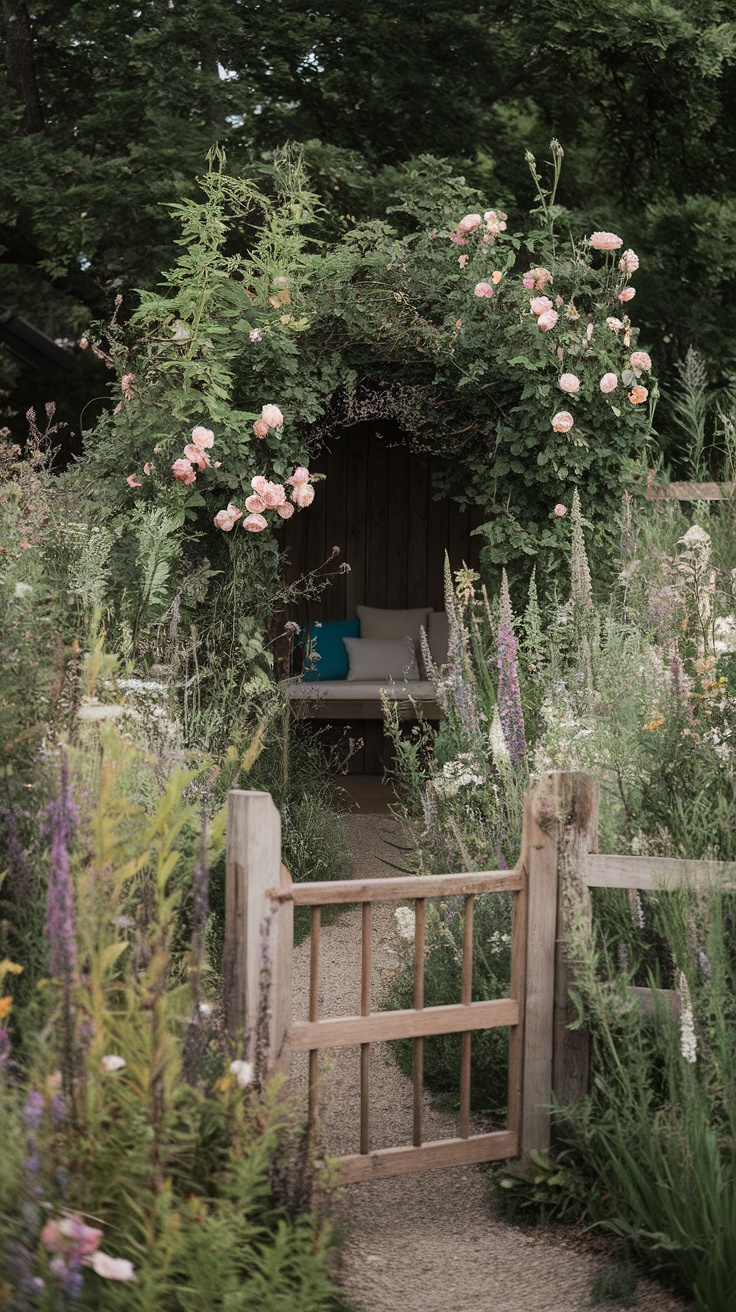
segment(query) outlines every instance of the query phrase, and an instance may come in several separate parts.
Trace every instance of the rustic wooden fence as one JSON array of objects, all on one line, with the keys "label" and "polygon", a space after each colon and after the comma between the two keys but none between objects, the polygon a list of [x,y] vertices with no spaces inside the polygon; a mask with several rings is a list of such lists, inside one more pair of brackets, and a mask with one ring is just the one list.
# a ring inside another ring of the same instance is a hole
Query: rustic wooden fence
[{"label": "rustic wooden fence", "polygon": [[[406,1173],[434,1166],[498,1160],[549,1148],[551,1093],[561,1102],[574,1102],[587,1091],[589,1072],[589,1040],[584,1030],[569,1028],[575,1012],[570,998],[571,970],[565,947],[570,924],[591,925],[591,887],[651,890],[709,886],[715,881],[736,889],[736,864],[597,854],[598,790],[592,776],[553,772],[525,797],[520,860],[514,870],[295,884],[281,863],[280,816],[268,793],[233,791],[228,794],[226,925],[224,984],[228,1024],[233,1040],[251,1051],[259,1031],[269,1069],[287,1072],[292,1052],[309,1053],[309,1116],[316,1120],[319,1053],[326,1048],[359,1045],[360,1127],[358,1151],[339,1161],[344,1182]],[[404,1011],[374,1012],[371,1007],[371,921],[374,902],[414,900],[415,918],[413,1007]],[[412,1144],[370,1151],[369,1044],[397,1039],[414,1040]],[[361,905],[360,1015],[344,1017],[319,1017],[321,906]],[[461,895],[465,902],[461,1001],[438,1007],[424,1007],[424,936],[427,899]],[[509,893],[512,900],[510,997],[471,1001],[474,899],[485,893]],[[470,1134],[470,1069],[472,1032],[497,1026],[509,1026],[508,1127],[483,1134]],[[461,1033],[460,1122],[458,1138],[426,1143],[423,1134],[423,1043],[428,1035]],[[293,948],[293,908],[298,905],[311,907],[309,1020],[295,1023],[291,1015],[291,968]],[[650,990],[636,989],[644,1008],[654,1006]]]}]

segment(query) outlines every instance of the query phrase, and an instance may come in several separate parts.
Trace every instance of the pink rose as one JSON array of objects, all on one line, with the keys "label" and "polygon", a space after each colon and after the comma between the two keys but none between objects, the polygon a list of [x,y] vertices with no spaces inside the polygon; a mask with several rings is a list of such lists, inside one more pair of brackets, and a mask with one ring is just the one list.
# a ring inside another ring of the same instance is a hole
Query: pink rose
[{"label": "pink rose", "polygon": [[311,504],[314,499],[315,491],[313,484],[299,484],[293,488],[291,495],[292,501],[300,508],[305,508]]},{"label": "pink rose", "polygon": [[287,481],[290,485],[295,486],[309,482],[310,474],[309,470],[305,467],[300,466],[295,469],[294,473]]},{"label": "pink rose", "polygon": [[643,404],[647,399],[649,394],[647,388],[637,384],[628,394],[629,401],[634,405]]},{"label": "pink rose", "polygon": [[555,304],[559,309],[564,303],[564,298],[559,294],[555,296]]},{"label": "pink rose", "polygon": [[632,368],[648,371],[651,370],[652,362],[648,353],[644,351],[636,351],[631,353],[630,362]]},{"label": "pink rose", "polygon": [[502,271],[496,270],[492,272],[491,280],[494,286],[497,286],[501,281],[503,276]]},{"label": "pink rose", "polygon": [[532,277],[534,286],[537,290],[542,291],[546,285],[553,283],[553,277],[550,271],[543,267],[539,266],[531,270],[529,276]]},{"label": "pink rose", "polygon": [[283,485],[268,482],[262,496],[265,507],[269,509],[274,509],[279,505],[284,503],[286,499],[286,495]]},{"label": "pink rose", "polygon": [[185,485],[192,485],[196,480],[196,474],[189,459],[178,459],[172,463],[171,469],[176,480],[181,482]]},{"label": "pink rose", "polygon": [[267,528],[267,520],[260,514],[250,514],[243,520],[243,527],[246,531],[253,532],[259,532]]},{"label": "pink rose", "polygon": [[483,217],[485,221],[488,233],[494,236],[506,230],[507,225],[505,221],[507,216],[504,212],[492,210],[485,211]]},{"label": "pink rose", "polygon": [[639,259],[633,250],[627,248],[623,253],[619,263],[619,268],[621,272],[630,275],[637,271],[639,267]]},{"label": "pink rose", "polygon": [[574,373],[566,373],[561,376],[559,380],[559,386],[562,391],[569,394],[575,394],[579,389],[581,384],[579,379]]},{"label": "pink rose", "polygon": [[245,506],[248,512],[256,514],[262,512],[266,507],[266,503],[260,495],[253,494],[246,499]]},{"label": "pink rose", "polygon": [[532,275],[527,275],[523,278],[522,283],[523,287],[528,290],[532,290],[535,284],[534,279]]},{"label": "pink rose", "polygon": [[294,513],[294,506],[288,502],[284,502],[283,504],[279,504],[276,508],[278,515],[284,519],[289,519]]},{"label": "pink rose", "polygon": [[153,470],[153,466],[151,462],[146,462],[144,465],[144,474],[150,476]]},{"label": "pink rose", "polygon": [[450,240],[455,244],[459,246],[466,246],[468,243],[466,238],[461,235],[457,232],[456,232],[451,235]]},{"label": "pink rose", "polygon": [[554,431],[560,433],[566,433],[570,431],[574,425],[574,420],[572,415],[566,411],[560,411],[553,416],[551,423]]},{"label": "pink rose", "polygon": [[269,425],[263,418],[258,420],[253,423],[253,431],[258,438],[265,438],[269,431]]},{"label": "pink rose", "polygon": [[610,232],[600,231],[593,232],[589,240],[591,248],[596,250],[609,251],[619,249],[623,243],[620,237]]},{"label": "pink rose", "polygon": [[614,391],[618,384],[618,379],[616,373],[608,372],[600,378],[599,387],[602,393],[608,394]]},{"label": "pink rose", "polygon": [[624,325],[622,321],[615,317],[609,316],[606,321],[608,327],[617,334],[623,329]]},{"label": "pink rose", "polygon": [[482,222],[480,214],[468,214],[458,224],[457,229],[458,233],[464,236],[478,228]]},{"label": "pink rose", "polygon": [[619,293],[618,298],[620,302],[624,303],[633,299],[636,294],[635,288],[631,287],[626,287]]},{"label": "pink rose", "polygon": [[540,331],[545,332],[549,331],[554,328],[558,321],[559,315],[555,310],[551,309],[545,311],[539,315],[537,321]]},{"label": "pink rose", "polygon": [[191,443],[184,447],[184,455],[192,464],[197,466],[201,471],[210,466],[210,459],[205,450],[201,449],[198,445]]},{"label": "pink rose", "polygon": [[103,1234],[103,1230],[87,1226],[77,1214],[64,1215],[59,1221],[51,1220],[45,1225],[41,1234],[41,1241],[47,1251],[83,1260],[91,1256],[97,1249]]},{"label": "pink rose", "polygon": [[264,476],[255,476],[251,481],[251,487],[258,496],[262,496],[267,485],[267,481]]},{"label": "pink rose", "polygon": [[538,296],[530,299],[530,308],[533,313],[538,316],[553,308],[553,303],[547,296]]},{"label": "pink rose", "polygon": [[467,255],[464,254],[457,258],[460,268],[465,268],[468,262],[469,258]]},{"label": "pink rose", "polygon": [[487,281],[481,281],[476,284],[474,291],[475,296],[479,298],[489,298],[493,296],[493,288]]},{"label": "pink rose", "polygon": [[271,404],[267,404],[262,407],[261,416],[261,420],[265,422],[269,428],[278,429],[284,424],[284,417],[278,406]]},{"label": "pink rose", "polygon": [[211,448],[214,444],[214,435],[212,431],[202,426],[197,426],[192,429],[191,436],[192,442],[201,449],[206,449]]},{"label": "pink rose", "polygon": [[563,503],[558,503],[554,508],[553,512],[555,516],[560,517],[564,516],[566,513],[566,507]]},{"label": "pink rose", "polygon": [[132,488],[140,487],[142,485],[135,474],[130,474],[126,479],[127,484]]},{"label": "pink rose", "polygon": [[238,519],[242,518],[242,511],[238,508],[233,503],[229,503],[227,509],[219,511],[214,519],[215,525],[222,530],[228,532],[233,528]]}]

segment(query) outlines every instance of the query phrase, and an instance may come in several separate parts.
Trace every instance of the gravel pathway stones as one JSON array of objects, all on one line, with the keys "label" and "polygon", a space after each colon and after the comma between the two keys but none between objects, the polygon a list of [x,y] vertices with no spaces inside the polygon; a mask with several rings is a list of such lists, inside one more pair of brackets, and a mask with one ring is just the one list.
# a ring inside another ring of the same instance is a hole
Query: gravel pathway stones
[{"label": "gravel pathway stones", "polygon": [[[347,1187],[335,1207],[335,1218],[345,1232],[340,1278],[355,1312],[589,1312],[591,1280],[610,1262],[604,1253],[565,1227],[538,1232],[515,1228],[493,1213],[481,1168],[458,1167]],[[321,931],[320,1015],[345,1015],[359,1012],[360,966],[360,912],[356,906]],[[358,1048],[336,1050],[324,1063],[321,1104],[326,1149],[333,1154],[357,1151],[359,1129]],[[386,1044],[371,1047],[371,1148],[411,1142],[411,1084],[395,1064]],[[358,814],[347,818],[355,879],[389,875],[402,858],[390,844],[402,841],[397,825],[387,816]],[[395,961],[392,905],[374,906],[372,1004],[378,1009]],[[295,1019],[307,1019],[309,976],[309,940],[295,950],[293,1003]],[[687,1305],[645,1281],[639,1283],[634,1306],[641,1312],[684,1312]],[[448,1137],[457,1133],[457,1118],[437,1112],[426,1103],[426,1139]],[[298,1054],[292,1067],[295,1084],[306,1084],[306,1054]],[[619,1305],[606,1303],[608,1312]]]}]

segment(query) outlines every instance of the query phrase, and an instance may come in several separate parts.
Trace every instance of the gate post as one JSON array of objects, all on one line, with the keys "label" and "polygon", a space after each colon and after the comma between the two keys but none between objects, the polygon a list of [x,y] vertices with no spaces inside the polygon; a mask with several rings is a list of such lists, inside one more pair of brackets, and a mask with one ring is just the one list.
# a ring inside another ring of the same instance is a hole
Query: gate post
[{"label": "gate post", "polygon": [[281,817],[269,793],[230,789],[227,800],[225,941],[223,956],[223,989],[226,1023],[231,1038],[242,1043],[249,1057],[268,1074],[285,1066],[286,1045],[291,1019],[291,967],[293,943],[293,902],[271,898],[270,891],[287,892],[292,880],[281,862]]},{"label": "gate post", "polygon": [[535,789],[526,794],[524,806],[521,861],[526,873],[527,901],[527,936],[522,1113],[520,1148],[523,1159],[528,1160],[531,1150],[548,1151],[551,1142],[550,1103],[552,1091],[561,1102],[575,1102],[587,1091],[589,1039],[586,1031],[566,1028],[575,1015],[567,992],[574,974],[564,943],[573,917],[590,926],[591,903],[584,877],[588,852],[597,851],[598,791],[593,777],[582,773],[556,772],[546,775]]}]

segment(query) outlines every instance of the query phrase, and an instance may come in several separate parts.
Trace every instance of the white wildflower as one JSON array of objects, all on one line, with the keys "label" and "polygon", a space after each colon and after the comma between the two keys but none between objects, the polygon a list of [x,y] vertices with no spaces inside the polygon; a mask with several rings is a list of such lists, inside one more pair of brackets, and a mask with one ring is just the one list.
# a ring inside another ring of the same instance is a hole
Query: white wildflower
[{"label": "white wildflower", "polygon": [[415,937],[416,921],[415,913],[411,908],[405,907],[399,907],[394,912],[397,930],[401,938],[409,942],[413,942]]},{"label": "white wildflower", "polygon": [[230,1063],[229,1069],[231,1074],[235,1075],[238,1084],[241,1089],[245,1088],[252,1082],[254,1074],[254,1068],[252,1063],[242,1060],[235,1060]]},{"label": "white wildflower", "polygon": [[115,1072],[125,1067],[126,1063],[125,1059],[118,1055],[111,1054],[102,1057],[100,1063],[101,1068],[104,1072],[109,1073]]},{"label": "white wildflower", "polygon": [[680,1045],[682,1058],[689,1063],[694,1064],[697,1059],[697,1042],[694,1023],[694,1014],[688,985],[684,973],[680,972],[678,982],[678,989],[681,1001],[680,1028]]}]

